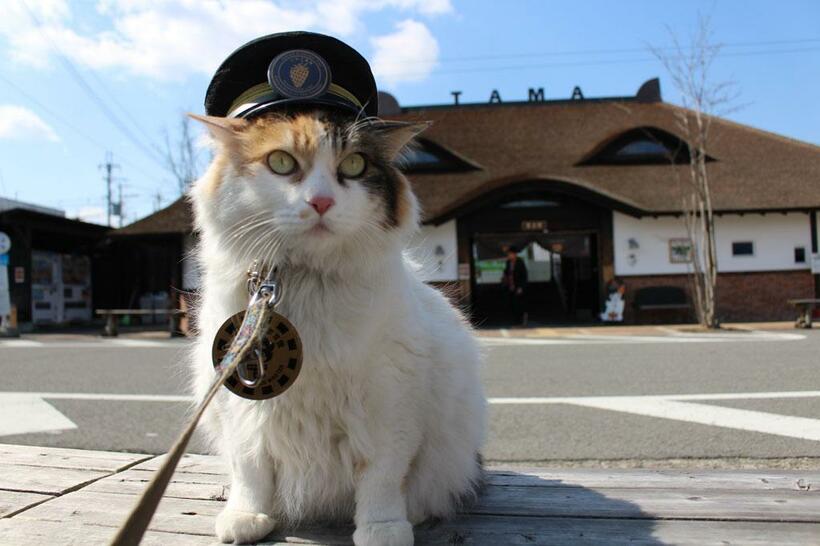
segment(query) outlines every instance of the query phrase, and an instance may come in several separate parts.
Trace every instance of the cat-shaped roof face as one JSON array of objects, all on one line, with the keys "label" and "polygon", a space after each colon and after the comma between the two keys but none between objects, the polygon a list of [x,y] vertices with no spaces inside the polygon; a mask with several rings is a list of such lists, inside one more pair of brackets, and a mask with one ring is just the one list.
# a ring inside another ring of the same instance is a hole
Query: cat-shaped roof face
[{"label": "cat-shaped roof face", "polygon": [[393,164],[403,147],[427,125],[383,121],[372,118],[357,120],[352,116],[319,110],[260,116],[251,120],[193,116],[208,127],[215,141],[215,157],[209,170],[192,191],[199,228],[224,233],[226,243],[236,248],[238,260],[272,260],[271,254],[286,252],[289,260],[305,259],[320,263],[323,257],[347,252],[352,256],[369,247],[374,253],[385,244],[394,244],[417,225],[417,205],[408,182]]}]

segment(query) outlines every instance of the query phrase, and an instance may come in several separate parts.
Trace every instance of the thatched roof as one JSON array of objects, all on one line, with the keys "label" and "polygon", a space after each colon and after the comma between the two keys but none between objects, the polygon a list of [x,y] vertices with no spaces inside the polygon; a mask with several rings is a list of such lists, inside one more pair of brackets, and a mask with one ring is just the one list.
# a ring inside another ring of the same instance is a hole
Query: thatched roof
[{"label": "thatched roof", "polygon": [[113,231],[112,235],[155,235],[177,233],[187,233],[193,231],[193,214],[189,203],[183,196],[168,206],[152,214],[122,228]]},{"label": "thatched roof", "polygon": [[[420,174],[410,178],[424,208],[426,222],[434,221],[457,214],[460,207],[489,191],[518,182],[543,181],[544,186],[572,184],[623,203],[625,209],[636,208],[638,214],[672,213],[680,209],[680,187],[688,178],[688,165],[578,165],[594,150],[624,132],[640,127],[657,127],[684,139],[676,124],[676,114],[682,109],[662,102],[648,103],[622,100],[604,101],[579,101],[558,103],[522,103],[506,106],[491,105],[456,108],[406,109],[399,119],[429,120],[435,122],[424,136],[483,166],[483,170],[448,174]],[[712,123],[707,154],[716,160],[708,163],[714,211],[804,210],[820,207],[820,147],[717,118]]]},{"label": "thatched roof", "polygon": [[[620,134],[639,127],[655,127],[683,138],[676,124],[676,115],[681,108],[661,102],[645,102],[624,98],[618,99],[405,108],[398,114],[389,117],[394,119],[434,121],[424,137],[483,168],[464,172],[415,174],[410,177],[423,209],[425,223],[437,223],[458,215],[462,208],[487,193],[517,183],[542,184],[545,189],[565,190],[570,186],[585,194],[597,196],[605,203],[635,215],[674,213],[680,209],[680,189],[688,174],[688,165],[579,165],[589,154]],[[727,212],[807,210],[820,208],[820,147],[717,118],[713,120],[707,153],[716,160],[709,163],[714,210]],[[188,203],[181,199],[168,207],[115,232],[119,234],[186,232],[192,229],[191,212]]]}]

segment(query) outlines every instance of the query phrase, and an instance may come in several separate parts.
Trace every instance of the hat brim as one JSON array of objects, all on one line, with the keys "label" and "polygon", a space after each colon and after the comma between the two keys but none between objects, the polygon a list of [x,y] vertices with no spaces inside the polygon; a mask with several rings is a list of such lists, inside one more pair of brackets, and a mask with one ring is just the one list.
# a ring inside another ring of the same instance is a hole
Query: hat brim
[{"label": "hat brim", "polygon": [[326,97],[321,97],[308,99],[292,98],[283,98],[261,104],[256,105],[232,115],[230,117],[249,119],[274,111],[281,110],[284,106],[301,105],[308,107],[329,107],[334,110],[358,114],[364,111],[364,108],[359,108],[347,101],[333,96]]}]

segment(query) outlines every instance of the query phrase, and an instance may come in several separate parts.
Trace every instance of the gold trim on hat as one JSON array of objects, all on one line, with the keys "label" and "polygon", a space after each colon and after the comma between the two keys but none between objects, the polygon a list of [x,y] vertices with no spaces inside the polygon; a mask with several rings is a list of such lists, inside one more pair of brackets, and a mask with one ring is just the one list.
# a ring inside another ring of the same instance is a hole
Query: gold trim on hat
[{"label": "gold trim on hat", "polygon": [[[242,93],[238,98],[233,101],[228,109],[227,117],[231,117],[236,110],[247,104],[255,103],[259,99],[274,92],[269,83],[265,82],[253,86]],[[352,103],[359,108],[363,108],[362,104],[354,95],[344,88],[331,82],[326,92],[335,95]]]}]

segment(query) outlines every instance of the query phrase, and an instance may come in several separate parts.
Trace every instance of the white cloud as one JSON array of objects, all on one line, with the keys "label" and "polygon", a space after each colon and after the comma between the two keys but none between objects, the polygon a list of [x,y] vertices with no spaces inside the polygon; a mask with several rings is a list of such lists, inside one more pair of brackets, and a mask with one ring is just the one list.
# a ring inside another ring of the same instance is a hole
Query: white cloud
[{"label": "white cloud", "polygon": [[414,82],[426,79],[438,63],[439,47],[436,39],[423,23],[408,19],[396,24],[396,32],[386,35],[372,38],[371,42],[375,50],[371,64],[377,81],[383,81],[390,85],[395,85],[402,82]]},{"label": "white cloud", "polygon": [[[313,0],[309,1],[227,0],[216,2],[193,0],[101,0],[95,8],[107,26],[103,30],[89,31],[87,25],[76,24],[67,0],[45,0],[26,3],[18,0],[11,2],[0,21],[0,38],[5,38],[12,59],[28,65],[43,66],[53,57],[55,46],[67,57],[78,64],[96,69],[120,69],[128,73],[158,79],[182,79],[193,73],[211,75],[222,60],[238,45],[261,35],[293,29],[309,29],[345,37],[364,32],[362,18],[365,13],[391,9],[430,17],[453,12],[450,0]],[[433,38],[422,24],[410,21],[414,25],[423,27],[427,38]]]},{"label": "white cloud", "polygon": [[56,132],[43,120],[35,113],[22,106],[12,105],[0,105],[0,139],[29,140],[44,140],[55,142],[60,140]]}]

